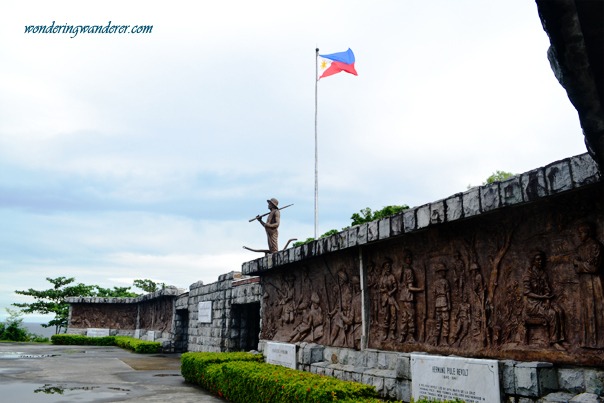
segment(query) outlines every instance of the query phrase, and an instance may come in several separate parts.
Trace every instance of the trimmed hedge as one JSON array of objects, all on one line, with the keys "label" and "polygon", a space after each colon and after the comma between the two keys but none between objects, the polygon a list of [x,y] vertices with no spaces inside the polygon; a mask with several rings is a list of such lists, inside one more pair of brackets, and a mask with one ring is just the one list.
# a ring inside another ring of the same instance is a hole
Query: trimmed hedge
[{"label": "trimmed hedge", "polygon": [[51,343],[57,345],[84,345],[107,346],[111,346],[115,345],[115,336],[95,337],[90,337],[81,335],[71,334],[56,334],[51,336]]},{"label": "trimmed hedge", "polygon": [[118,336],[90,337],[81,335],[69,334],[56,334],[51,337],[52,344],[59,345],[83,345],[106,346],[116,346],[134,351],[135,352],[145,354],[161,352],[161,343],[157,342],[144,341],[127,336]]},{"label": "trimmed hedge", "polygon": [[133,351],[136,353],[147,354],[160,353],[162,347],[160,342],[143,341],[132,337],[126,336],[115,336],[115,344],[119,347],[128,349]]},{"label": "trimmed hedge", "polygon": [[335,378],[291,369],[280,366],[264,363],[262,355],[255,355],[247,353],[184,353],[182,357],[182,364],[181,369],[183,376],[187,382],[198,384],[211,392],[232,402],[281,402],[285,403],[296,402],[324,402],[328,401],[351,402],[362,402],[373,403],[382,401],[377,398],[378,394],[373,386],[339,380]]}]

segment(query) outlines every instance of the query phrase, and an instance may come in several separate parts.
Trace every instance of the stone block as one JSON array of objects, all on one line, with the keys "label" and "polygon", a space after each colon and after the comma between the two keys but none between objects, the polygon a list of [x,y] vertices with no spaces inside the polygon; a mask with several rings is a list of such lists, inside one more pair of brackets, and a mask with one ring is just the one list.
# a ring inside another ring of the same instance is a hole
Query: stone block
[{"label": "stone block", "polygon": [[298,358],[302,364],[313,364],[318,362],[322,362],[324,360],[323,355],[325,347],[315,344],[306,344],[302,349],[301,347],[299,354],[302,355]]},{"label": "stone block", "polygon": [[501,203],[499,189],[499,182],[494,183],[489,185],[481,186],[480,189],[480,200],[482,211],[486,212],[494,210],[500,207]]},{"label": "stone block", "polygon": [[346,230],[348,233],[348,245],[349,247],[353,247],[358,245],[357,235],[358,231],[358,227],[356,226]]},{"label": "stone block", "polygon": [[387,239],[390,237],[391,225],[391,221],[390,217],[386,217],[384,218],[379,220],[378,223],[378,230],[379,238],[380,240]]},{"label": "stone block", "polygon": [[396,394],[395,399],[400,400],[404,402],[408,402],[411,401],[411,381],[409,380],[397,380],[396,385],[396,390],[395,388]]},{"label": "stone block", "polygon": [[446,222],[446,206],[444,200],[439,200],[441,201],[434,202],[430,204],[430,224],[438,224]]},{"label": "stone block", "polygon": [[416,225],[417,229],[426,228],[429,224],[430,226],[431,218],[430,207],[429,203],[424,205],[416,208]]},{"label": "stone block", "polygon": [[520,176],[516,176],[507,180],[500,182],[499,187],[500,195],[500,199],[503,206],[509,206],[521,203],[524,201],[522,191],[521,180]]},{"label": "stone block", "polygon": [[378,351],[376,350],[365,350],[363,356],[363,364],[362,366],[369,368],[375,368],[377,367],[378,357]]},{"label": "stone block", "polygon": [[403,214],[403,228],[404,232],[410,232],[416,230],[417,226],[416,225],[416,208],[412,208],[414,209],[409,209],[404,211]]},{"label": "stone block", "polygon": [[523,174],[522,174],[520,178],[524,201],[528,202],[537,200],[538,199],[547,196],[548,193],[544,173],[542,169],[536,169]]},{"label": "stone block", "polygon": [[337,233],[326,238],[327,239],[328,247],[329,252],[334,252],[339,250],[339,237]]},{"label": "stone block", "polygon": [[[292,249],[294,249],[294,257],[293,261],[296,262],[301,260],[302,252],[302,248],[299,246],[296,247]],[[290,258],[290,262],[292,261]]]},{"label": "stone block", "polygon": [[465,218],[470,217],[481,213],[480,192],[480,187],[475,187],[468,190],[462,194],[462,200],[463,214]]},{"label": "stone block", "polygon": [[379,238],[379,229],[378,222],[376,221],[372,221],[367,223],[367,241],[370,242],[377,241]]},{"label": "stone block", "polygon": [[446,209],[445,207],[446,217],[446,221],[450,222],[456,220],[463,218],[463,196],[461,192],[457,194],[452,196],[445,200]]},{"label": "stone block", "polygon": [[292,246],[292,247],[288,249],[289,253],[289,262],[291,263],[296,261],[296,250],[297,248]]},{"label": "stone block", "polygon": [[515,365],[515,376],[516,394],[521,396],[530,397],[538,397],[554,391],[558,389],[558,385],[556,371],[551,363],[535,362],[522,362]]},{"label": "stone block", "polygon": [[545,169],[545,176],[548,188],[550,194],[554,194],[573,189],[573,183],[570,171],[569,159],[564,160],[555,162],[546,166]]},{"label": "stone block", "polygon": [[359,225],[358,229],[357,238],[357,244],[360,245],[366,244],[368,241],[368,227],[367,222],[363,224]]},{"label": "stone block", "polygon": [[574,403],[601,403],[602,401],[597,394],[591,393],[582,393],[572,397],[569,401],[569,402]]},{"label": "stone block", "polygon": [[580,393],[585,391],[585,385],[584,372],[582,369],[574,368],[559,368],[557,372],[558,382],[560,389],[575,393]]},{"label": "stone block", "polygon": [[393,368],[395,377],[400,379],[411,380],[410,356],[406,355],[398,354],[395,359]]},{"label": "stone block", "polygon": [[555,392],[553,393],[548,394],[537,401],[540,403],[568,403],[574,396],[575,395],[567,392]]},{"label": "stone block", "polygon": [[384,378],[383,383],[384,381],[383,391],[384,397],[389,398],[396,398],[396,380],[393,378]]},{"label": "stone block", "polygon": [[337,234],[339,245],[339,249],[343,249],[348,248],[348,231],[342,231]]},{"label": "stone block", "polygon": [[324,238],[322,238],[315,241],[316,243],[316,255],[321,255],[327,252],[327,246],[326,239]]},{"label": "stone block", "polygon": [[391,236],[396,236],[401,234],[404,232],[403,221],[403,215],[404,214],[400,213],[390,217],[390,232]]},{"label": "stone block", "polygon": [[515,367],[515,362],[511,360],[504,360],[499,362],[499,368],[501,375],[501,380],[503,392],[508,395],[516,395],[515,376],[515,372],[514,365]]},{"label": "stone block", "polygon": [[590,393],[594,393],[600,395],[604,394],[604,369],[588,369],[584,371],[585,392]]},{"label": "stone block", "polygon": [[589,154],[585,153],[571,158],[570,163],[573,183],[574,187],[582,186],[597,182],[601,179],[601,175],[595,162]]}]

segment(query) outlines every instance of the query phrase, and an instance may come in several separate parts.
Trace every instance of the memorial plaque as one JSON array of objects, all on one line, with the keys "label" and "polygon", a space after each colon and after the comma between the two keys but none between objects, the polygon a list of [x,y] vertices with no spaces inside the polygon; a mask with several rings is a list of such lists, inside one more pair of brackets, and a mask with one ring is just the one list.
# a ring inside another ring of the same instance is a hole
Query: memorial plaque
[{"label": "memorial plaque", "polygon": [[279,365],[294,369],[296,369],[296,345],[294,344],[267,342],[265,351],[267,359],[267,363]]},{"label": "memorial plaque", "polygon": [[460,399],[467,403],[474,403],[483,402],[492,403],[501,402],[498,364],[497,360],[472,359],[468,358],[435,356],[419,354],[411,354],[412,395],[415,400],[422,398],[430,400],[447,400]]},{"label": "memorial plaque", "polygon": [[137,339],[140,339],[140,329],[135,329],[134,335],[133,337]]},{"label": "memorial plaque", "polygon": [[89,337],[105,337],[110,336],[110,329],[108,328],[88,328],[87,330],[87,334],[85,334]]},{"label": "memorial plaque", "polygon": [[198,322],[201,323],[211,323],[212,321],[212,301],[206,301],[202,302],[199,302],[198,307]]},{"label": "memorial plaque", "polygon": [[156,337],[156,332],[154,331],[148,331],[147,334],[147,341],[155,341]]}]

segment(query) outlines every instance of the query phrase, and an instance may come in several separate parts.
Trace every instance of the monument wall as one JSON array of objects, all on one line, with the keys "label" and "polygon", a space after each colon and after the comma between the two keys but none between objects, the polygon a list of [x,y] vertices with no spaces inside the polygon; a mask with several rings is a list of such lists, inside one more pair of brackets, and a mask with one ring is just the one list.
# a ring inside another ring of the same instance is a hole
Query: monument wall
[{"label": "monument wall", "polygon": [[[231,272],[220,276],[217,282],[205,285],[201,282],[191,284],[188,301],[188,313],[189,317],[188,334],[188,351],[222,352],[228,351],[252,350],[257,348],[258,340],[259,318],[261,290],[258,278],[243,278],[239,272]],[[250,323],[246,320],[248,316],[256,318],[256,323]],[[249,329],[256,329],[256,334],[250,334]],[[250,337],[257,340],[254,344],[249,341]]]},{"label": "monument wall", "polygon": [[[604,226],[604,196],[600,174],[592,158],[585,154],[557,162],[499,183],[473,188],[445,199],[408,210],[401,214],[348,229],[330,237],[243,264],[242,273],[260,276],[263,289],[261,344],[267,341],[327,346],[333,355],[324,357],[324,365],[343,365],[349,355],[367,356],[372,351],[394,355],[414,352],[500,360],[520,363],[529,361],[561,366],[583,365],[585,369],[604,366],[604,310],[602,285]],[[390,363],[382,369],[392,375],[397,363]],[[381,376],[382,387],[388,376]],[[540,367],[534,371],[548,373]],[[376,364],[369,371],[380,369]]]},{"label": "monument wall", "polygon": [[174,342],[181,340],[184,331],[177,326],[182,324],[176,321],[176,300],[185,291],[174,287],[167,287],[162,290],[134,298],[73,297],[67,298],[70,308],[67,334],[110,335],[125,335],[162,343],[163,351],[180,351]]}]

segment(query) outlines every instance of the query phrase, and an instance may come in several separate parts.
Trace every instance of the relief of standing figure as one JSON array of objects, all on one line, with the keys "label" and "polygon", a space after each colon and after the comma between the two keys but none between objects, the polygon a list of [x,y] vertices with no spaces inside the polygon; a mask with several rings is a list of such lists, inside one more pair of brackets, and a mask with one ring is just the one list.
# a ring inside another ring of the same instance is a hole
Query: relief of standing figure
[{"label": "relief of standing figure", "polygon": [[604,248],[602,244],[593,237],[593,231],[591,225],[587,223],[581,223],[578,228],[578,237],[580,241],[573,263],[574,269],[579,278],[581,303],[581,319],[583,324],[582,339],[582,347],[587,348],[604,348],[604,340],[604,295],[602,281],[602,266],[604,259]]},{"label": "relief of standing figure", "polygon": [[400,312],[401,320],[401,335],[400,342],[406,342],[415,343],[416,329],[416,318],[415,299],[414,292],[423,292],[425,288],[415,287],[415,278],[412,266],[412,253],[408,250],[403,251],[403,262],[400,283],[401,290],[400,297],[402,304]]},{"label": "relief of standing figure", "polygon": [[451,297],[450,286],[446,276],[448,270],[445,265],[441,263],[434,264],[434,270],[439,278],[434,283],[433,293],[435,298],[435,321],[436,321],[432,340],[437,346],[442,342],[448,345],[449,343],[448,336],[449,338],[451,304]]},{"label": "relief of standing figure", "polygon": [[380,280],[380,288],[382,315],[383,342],[387,339],[390,332],[392,332],[391,338],[395,339],[397,319],[396,318],[397,311],[399,311],[399,307],[396,299],[396,295],[398,288],[397,282],[392,272],[392,259],[386,257],[386,259],[382,266],[383,268],[382,276]]}]

